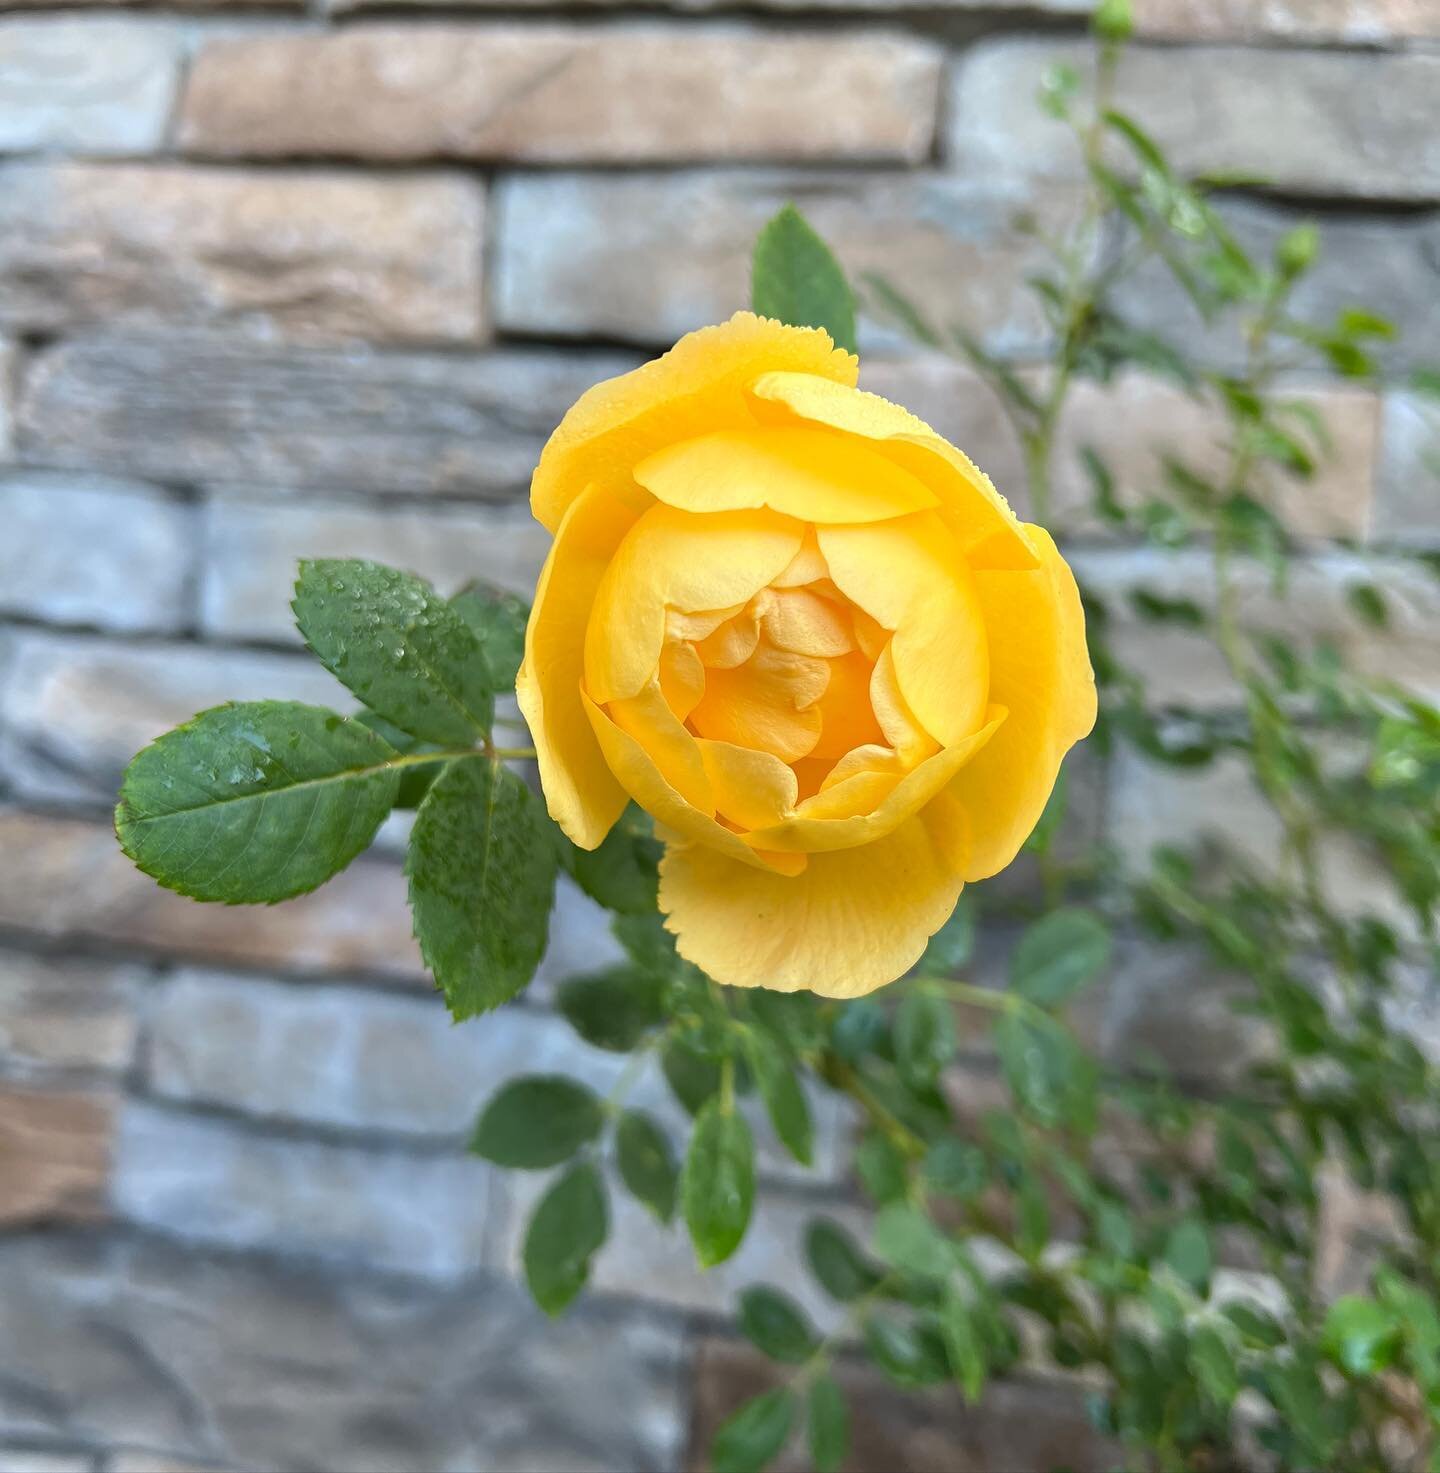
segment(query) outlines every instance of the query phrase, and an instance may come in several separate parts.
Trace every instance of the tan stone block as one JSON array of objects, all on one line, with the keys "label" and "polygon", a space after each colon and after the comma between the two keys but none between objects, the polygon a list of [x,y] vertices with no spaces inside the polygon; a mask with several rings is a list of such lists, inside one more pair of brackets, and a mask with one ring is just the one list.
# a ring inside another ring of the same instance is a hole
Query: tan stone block
[{"label": "tan stone block", "polygon": [[0,324],[11,330],[47,334],[98,324],[113,327],[213,326],[245,329],[267,337],[353,338],[400,342],[468,342],[481,336],[483,197],[475,182],[445,175],[369,176],[300,169],[269,171],[133,165],[22,163],[0,169]]},{"label": "tan stone block", "polygon": [[928,154],[933,137],[941,57],[930,43],[883,33],[783,35],[734,26],[672,26],[632,23],[599,29],[557,24],[411,27],[375,24],[325,34],[287,33],[212,41],[201,49],[193,64],[180,115],[179,142],[190,153],[213,156],[344,156],[383,159],[450,158],[609,162],[824,158],[918,162]]},{"label": "tan stone block", "polygon": [[90,1218],[103,1211],[109,1172],[114,1119],[114,1100],[104,1095],[37,1091],[0,1085],[0,1223],[13,1224],[52,1218]]},{"label": "tan stone block", "polygon": [[1135,0],[1135,21],[1138,34],[1159,39],[1193,41],[1247,41],[1281,40],[1305,43],[1336,43],[1348,45],[1384,45],[1440,36],[1440,12],[1432,0]]},{"label": "tan stone block", "polygon": [[107,962],[91,958],[47,958],[8,949],[0,950],[0,1061],[8,1070],[93,1069],[119,1071],[128,1067],[135,1049],[137,993],[146,980],[146,969],[132,964]]}]

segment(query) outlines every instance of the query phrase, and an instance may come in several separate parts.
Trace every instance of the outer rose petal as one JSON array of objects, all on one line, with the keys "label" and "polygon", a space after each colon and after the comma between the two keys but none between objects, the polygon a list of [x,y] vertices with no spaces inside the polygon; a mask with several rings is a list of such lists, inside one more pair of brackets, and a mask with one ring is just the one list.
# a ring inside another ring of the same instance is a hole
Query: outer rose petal
[{"label": "outer rose petal", "polygon": [[586,716],[581,697],[585,634],[596,593],[618,547],[644,505],[638,494],[624,500],[591,490],[571,503],[542,570],[526,632],[525,657],[517,679],[517,697],[536,749],[542,785],[550,815],[573,842],[585,850],[597,847],[625,807],[628,797],[610,770]]},{"label": "outer rose petal", "polygon": [[961,889],[967,846],[965,811],[943,794],[880,841],[857,848],[812,855],[803,873],[789,877],[746,866],[700,844],[669,845],[660,866],[660,905],[681,955],[721,983],[789,991],[808,989],[825,996],[845,998],[863,995],[903,974],[921,955],[928,939],[951,914]]},{"label": "outer rose petal", "polygon": [[859,373],[857,357],[835,347],[823,330],[794,328],[741,311],[726,323],[687,334],[669,352],[635,370],[592,387],[570,409],[544,449],[531,486],[531,506],[537,519],[554,532],[570,503],[589,485],[611,487],[628,485],[633,469],[650,454],[679,440],[755,423],[745,393],[758,376],[778,368],[853,386]]},{"label": "outer rose petal", "polygon": [[1026,527],[1042,559],[1042,568],[1030,573],[978,573],[976,581],[988,629],[992,631],[991,699],[1010,708],[1010,717],[981,752],[956,775],[948,790],[971,815],[972,847],[965,878],[974,881],[994,875],[1012,861],[1038,821],[1068,749],[1092,730],[1097,712],[1096,691],[1085,640],[1083,611],[1073,575],[1043,527]]}]

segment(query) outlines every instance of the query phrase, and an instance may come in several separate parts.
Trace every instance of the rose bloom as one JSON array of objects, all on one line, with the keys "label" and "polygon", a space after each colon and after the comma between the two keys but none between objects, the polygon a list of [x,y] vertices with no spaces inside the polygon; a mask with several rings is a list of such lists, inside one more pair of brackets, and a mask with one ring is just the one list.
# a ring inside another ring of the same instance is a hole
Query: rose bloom
[{"label": "rose bloom", "polygon": [[686,336],[665,356],[585,392],[548,441],[532,483],[532,511],[555,539],[538,584],[518,686],[551,816],[578,847],[596,848],[631,799],[652,816],[665,846],[658,900],[681,955],[722,983],[856,997],[902,975],[951,913],[963,886],[1008,866],[1040,817],[1067,749],[1092,729],[1097,705],[1076,582],[1044,529],[1020,523],[986,477],[965,456],[906,410],[856,388],[858,361],[825,334],[745,314]]}]

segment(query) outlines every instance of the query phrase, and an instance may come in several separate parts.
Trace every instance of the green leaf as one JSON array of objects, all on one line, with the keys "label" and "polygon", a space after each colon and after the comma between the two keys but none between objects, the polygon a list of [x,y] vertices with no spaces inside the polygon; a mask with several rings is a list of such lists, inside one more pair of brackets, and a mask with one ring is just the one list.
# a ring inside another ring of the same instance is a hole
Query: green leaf
[{"label": "green leaf", "polygon": [[949,1377],[950,1367],[946,1348],[941,1337],[916,1323],[904,1322],[889,1316],[875,1315],[868,1318],[864,1326],[864,1338],[867,1349],[878,1367],[896,1384],[909,1389],[932,1385]]},{"label": "green leaf", "polygon": [[878,1130],[870,1130],[861,1141],[855,1153],[855,1166],[866,1191],[877,1204],[882,1204],[904,1197],[909,1189],[905,1159],[888,1137]]},{"label": "green leaf", "polygon": [[637,967],[653,976],[668,978],[676,972],[678,964],[673,935],[665,930],[658,912],[652,911],[644,915],[616,914],[611,921],[611,930]]},{"label": "green leaf", "polygon": [[931,1190],[963,1200],[973,1200],[983,1192],[989,1181],[988,1163],[982,1149],[952,1137],[946,1137],[932,1144],[922,1162],[921,1173],[925,1185]]},{"label": "green leaf", "polygon": [[805,1237],[805,1253],[811,1272],[830,1296],[842,1302],[852,1302],[875,1288],[881,1281],[882,1273],[870,1263],[849,1233],[837,1223],[828,1218],[815,1218],[808,1224]]},{"label": "green leaf", "polygon": [[518,1078],[502,1086],[488,1103],[478,1122],[471,1144],[471,1151],[503,1167],[518,1169],[544,1169],[560,1164],[599,1134],[605,1118],[601,1102],[588,1087],[564,1076],[534,1075]]},{"label": "green leaf", "polygon": [[1213,1325],[1203,1324],[1196,1328],[1189,1345],[1189,1362],[1197,1380],[1208,1398],[1223,1410],[1228,1410],[1240,1390],[1240,1378],[1233,1354],[1223,1335]]},{"label": "green leaf", "polygon": [[754,1398],[729,1417],[718,1429],[711,1448],[711,1462],[714,1473],[760,1473],[781,1451],[789,1435],[796,1406],[795,1394],[786,1388],[777,1388]]},{"label": "green leaf", "polygon": [[461,616],[422,579],[365,560],[302,561],[292,606],[301,635],[322,663],[366,705],[411,734],[433,742],[471,745],[489,733],[493,712],[490,675],[478,643]]},{"label": "green leaf", "polygon": [[946,1001],[933,993],[912,991],[901,1000],[893,1025],[893,1039],[897,1066],[908,1084],[924,1089],[933,1086],[940,1071],[956,1055],[957,1041],[953,1012]]},{"label": "green leaf", "polygon": [[545,950],[557,862],[548,819],[538,799],[514,772],[484,758],[455,760],[432,786],[416,815],[406,861],[415,936],[456,1020],[491,1010],[519,992],[531,979]]},{"label": "green leaf", "polygon": [[850,1444],[849,1414],[844,1395],[836,1381],[829,1375],[821,1375],[812,1382],[808,1396],[808,1420],[810,1456],[817,1473],[837,1473],[848,1455]]},{"label": "green leaf", "polygon": [[574,1165],[543,1195],[529,1223],[523,1250],[523,1263],[529,1289],[538,1306],[552,1318],[562,1312],[586,1283],[591,1257],[602,1247],[608,1234],[608,1210],[603,1183],[595,1166],[587,1161]]},{"label": "green leaf", "polygon": [[1344,1369],[1354,1375],[1371,1376],[1386,1368],[1393,1362],[1401,1340],[1401,1328],[1391,1308],[1374,1300],[1349,1294],[1336,1300],[1327,1313],[1323,1333],[1327,1350]]},{"label": "green leaf", "polygon": [[1095,35],[1103,41],[1114,43],[1123,42],[1130,37],[1134,27],[1132,0],[1098,0],[1092,19],[1092,25]]},{"label": "green leaf", "polygon": [[1082,1126],[1094,1116],[1095,1064],[1080,1049],[1065,1029],[1052,1019],[1007,1012],[997,1021],[992,1034],[1006,1080],[1019,1105],[1043,1124]]},{"label": "green leaf", "polygon": [[811,1165],[813,1150],[813,1126],[809,1105],[791,1062],[779,1045],[767,1035],[752,1030],[746,1037],[747,1055],[758,1087],[777,1137],[795,1159],[805,1165]]},{"label": "green leaf", "polygon": [[1375,585],[1368,583],[1354,583],[1347,586],[1345,596],[1350,608],[1367,624],[1374,628],[1385,628],[1389,621],[1389,611],[1387,602],[1383,594]]},{"label": "green leaf", "polygon": [[804,1313],[790,1297],[768,1286],[760,1285],[746,1289],[740,1297],[740,1330],[769,1358],[789,1364],[800,1364],[810,1359],[820,1344]]},{"label": "green leaf", "polygon": [[874,1251],[883,1262],[903,1272],[925,1278],[944,1279],[954,1270],[957,1261],[953,1245],[924,1212],[909,1202],[896,1201],[885,1205],[876,1219],[873,1242]]},{"label": "green leaf", "polygon": [[1285,1337],[1284,1330],[1270,1314],[1242,1301],[1237,1301],[1224,1306],[1222,1312],[1237,1328],[1245,1339],[1254,1344],[1267,1349],[1274,1348],[1284,1343]]},{"label": "green leaf", "polygon": [[651,1117],[637,1110],[627,1110],[621,1117],[616,1130],[616,1159],[621,1178],[627,1189],[663,1223],[667,1224],[673,1219],[678,1178],[678,1172],[671,1153],[669,1139]]},{"label": "green leaf", "polygon": [[1032,1002],[1047,1008],[1065,1002],[1109,965],[1112,941],[1109,927],[1091,911],[1076,907],[1066,907],[1053,911],[1023,932],[1010,961],[1010,979],[1015,989]]},{"label": "green leaf", "polygon": [[1318,226],[1312,221],[1305,221],[1286,232],[1276,246],[1275,258],[1278,269],[1287,280],[1292,280],[1305,273],[1314,262],[1318,254],[1321,242]]},{"label": "green leaf", "polygon": [[[424,763],[399,769],[401,782],[394,807],[406,810],[416,809],[431,785],[446,765],[444,759],[430,763]],[[399,754],[408,755],[434,750],[433,744],[425,743],[405,732],[373,711],[361,710],[353,714],[353,719],[376,733]]]},{"label": "green leaf", "polygon": [[656,910],[658,890],[657,866],[664,847],[654,838],[651,820],[632,804],[621,816],[597,849],[588,852],[566,843],[566,867],[585,893],[605,908],[625,915],[652,916]]},{"label": "green leaf", "polygon": [[967,1402],[972,1405],[977,1403],[983,1390],[988,1373],[985,1339],[978,1329],[975,1307],[964,1299],[956,1285],[948,1284],[941,1303],[940,1322],[952,1373]]},{"label": "green leaf", "polygon": [[706,1103],[697,1117],[681,1177],[681,1199],[684,1216],[693,1241],[699,1266],[707,1269],[729,1258],[740,1244],[750,1221],[754,1198],[754,1148],[750,1129],[745,1119],[715,1096]]},{"label": "green leaf", "polygon": [[1208,1233],[1203,1223],[1197,1218],[1190,1217],[1181,1220],[1172,1230],[1167,1240],[1164,1255],[1166,1263],[1181,1280],[1202,1297],[1207,1294],[1212,1264],[1212,1256]]},{"label": "green leaf", "polygon": [[655,975],[622,963],[599,972],[568,979],[559,987],[557,1001],[559,1009],[582,1039],[595,1047],[626,1054],[634,1049],[647,1032],[663,1021],[662,993],[664,984]]},{"label": "green leaf", "polygon": [[143,871],[165,887],[196,899],[229,903],[270,903],[311,891],[349,864],[368,845],[397,798],[400,778],[394,748],[362,724],[325,709],[291,702],[255,702],[220,706],[204,712],[142,750],[125,771],[115,816],[116,832],[124,852]]},{"label": "green leaf", "polygon": [[524,651],[525,633],[530,611],[525,601],[512,594],[496,592],[472,583],[449,600],[451,606],[464,621],[479,645],[489,676],[489,685],[493,692],[513,690]]},{"label": "green leaf", "polygon": [[974,948],[975,928],[974,907],[968,895],[962,894],[949,919],[931,938],[916,970],[922,975],[950,976],[970,960]]},{"label": "green leaf", "polygon": [[665,1047],[661,1056],[662,1071],[672,1091],[689,1114],[696,1115],[719,1091],[721,1073],[719,1063],[676,1040]]},{"label": "green leaf", "polygon": [[794,206],[788,203],[761,230],[755,246],[752,270],[752,308],[758,314],[794,326],[824,328],[839,348],[856,352],[854,298],[843,271],[823,241]]}]

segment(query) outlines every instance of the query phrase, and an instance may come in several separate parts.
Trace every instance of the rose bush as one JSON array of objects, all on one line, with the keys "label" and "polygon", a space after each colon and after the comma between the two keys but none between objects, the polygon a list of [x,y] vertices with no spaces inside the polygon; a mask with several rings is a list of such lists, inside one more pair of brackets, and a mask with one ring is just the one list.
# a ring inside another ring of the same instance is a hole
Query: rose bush
[{"label": "rose bush", "polygon": [[632,799],[653,817],[666,844],[658,897],[681,955],[723,983],[856,997],[902,975],[951,913],[964,883],[993,875],[1013,859],[1040,816],[1068,748],[1092,729],[1097,706],[1076,583],[1045,530],[1021,523],[982,471],[914,415],[856,387],[858,361],[824,333],[740,312],[727,323],[689,334],[662,358],[590,390],[571,408],[544,451],[532,485],[532,511],[555,537],[535,598],[518,687],[551,816],[578,847],[595,849]]}]

